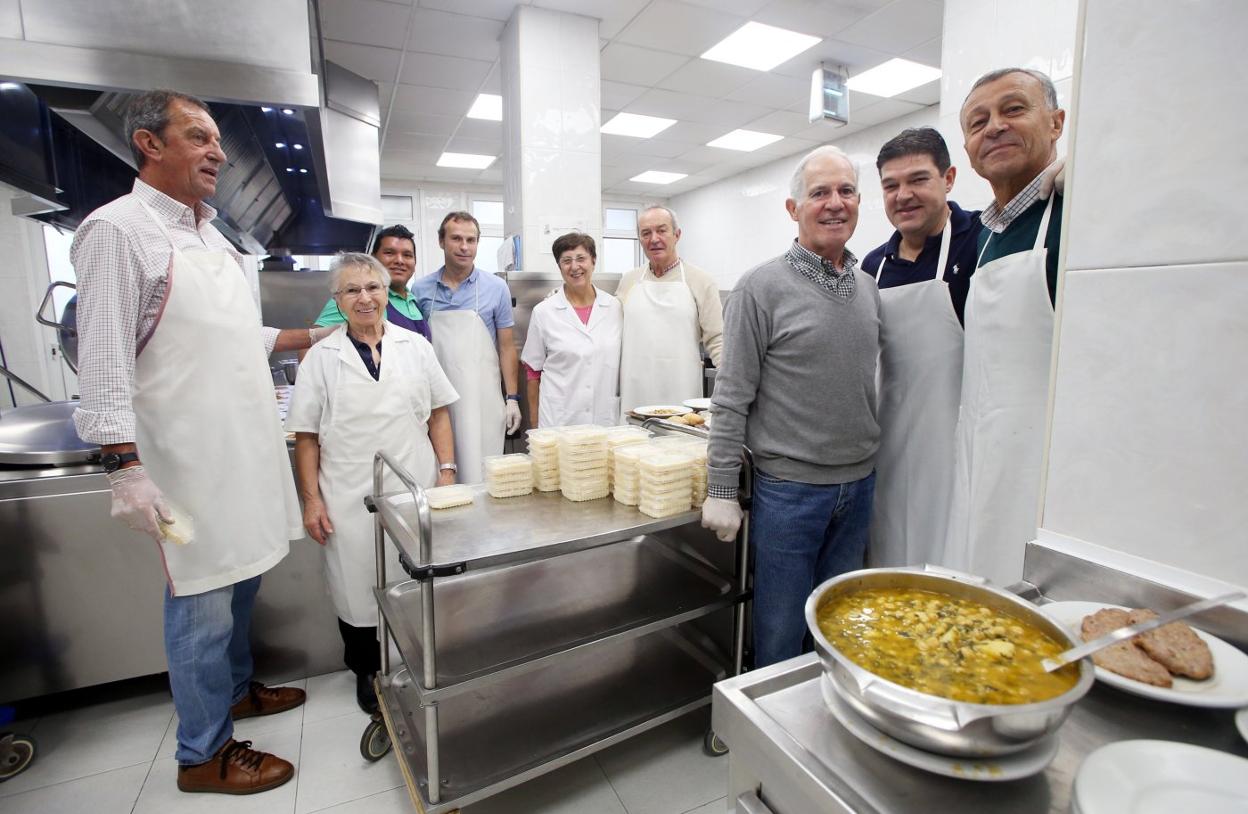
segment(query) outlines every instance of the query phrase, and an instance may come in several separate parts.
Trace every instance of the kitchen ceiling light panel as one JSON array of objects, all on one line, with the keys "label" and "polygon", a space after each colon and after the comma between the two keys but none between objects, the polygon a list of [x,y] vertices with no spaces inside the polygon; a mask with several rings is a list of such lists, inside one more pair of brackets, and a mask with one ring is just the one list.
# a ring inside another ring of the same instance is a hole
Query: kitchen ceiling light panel
[{"label": "kitchen ceiling light panel", "polygon": [[899,58],[894,58],[848,79],[846,84],[851,90],[885,98],[892,97],[940,78],[942,74],[941,69]]},{"label": "kitchen ceiling light panel", "polygon": [[661,132],[676,123],[675,119],[662,118],[629,113],[619,113],[601,127],[601,132],[605,134],[628,136],[638,138],[650,138]]},{"label": "kitchen ceiling light panel", "polygon": [[475,169],[484,169],[488,167],[496,160],[496,156],[449,152],[443,152],[437,162],[437,166],[444,167]]},{"label": "kitchen ceiling light panel", "polygon": [[684,173],[680,173],[657,171],[647,171],[632,177],[629,181],[644,183],[663,185],[672,183],[688,176]]},{"label": "kitchen ceiling light panel", "polygon": [[765,146],[781,140],[784,136],[744,129],[737,129],[707,143],[707,146],[746,152],[751,152]]},{"label": "kitchen ceiling light panel", "polygon": [[751,21],[747,23],[703,54],[701,58],[767,72],[819,43],[821,38]]},{"label": "kitchen ceiling light panel", "polygon": [[483,93],[478,95],[476,99],[466,115],[468,118],[501,121],[503,117],[502,110],[502,99],[501,95]]}]

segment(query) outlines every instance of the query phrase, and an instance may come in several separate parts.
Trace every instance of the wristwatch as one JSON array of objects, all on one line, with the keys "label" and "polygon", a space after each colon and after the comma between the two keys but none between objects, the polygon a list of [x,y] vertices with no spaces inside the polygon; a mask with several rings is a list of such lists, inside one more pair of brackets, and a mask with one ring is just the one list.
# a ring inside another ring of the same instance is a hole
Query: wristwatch
[{"label": "wristwatch", "polygon": [[448,471],[457,472],[457,465],[452,462],[440,464],[439,471]]},{"label": "wristwatch", "polygon": [[105,472],[110,474],[115,472],[126,464],[140,461],[138,453],[132,452],[126,452],[124,453],[110,453],[102,456],[100,460]]},{"label": "wristwatch", "polygon": [[520,402],[521,398],[519,394],[506,394],[506,400],[510,400]]}]

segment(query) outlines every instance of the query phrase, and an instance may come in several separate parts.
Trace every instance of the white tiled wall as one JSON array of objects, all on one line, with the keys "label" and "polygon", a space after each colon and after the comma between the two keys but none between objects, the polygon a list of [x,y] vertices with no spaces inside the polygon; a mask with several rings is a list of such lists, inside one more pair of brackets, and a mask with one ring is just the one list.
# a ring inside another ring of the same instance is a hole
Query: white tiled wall
[{"label": "white tiled wall", "polygon": [[[798,153],[674,197],[669,202],[680,218],[682,235],[679,254],[715,276],[722,290],[731,289],[743,272],[783,252],[796,235],[796,226],[785,209],[792,171],[802,156]],[[858,226],[848,248],[860,257],[885,241],[894,230],[885,217],[875,160],[882,144],[904,128],[937,125],[936,106],[931,107],[830,142],[844,148],[859,169],[862,196]],[[976,201],[963,198],[960,177],[952,197],[969,206],[978,207],[988,200],[981,195]]]},{"label": "white tiled wall", "polygon": [[1243,533],[1248,526],[1248,362],[1248,240],[1244,236],[1239,191],[1248,185],[1248,164],[1243,153],[1243,78],[1248,75],[1248,58],[1237,36],[1248,28],[1248,4],[1227,0],[1175,3],[1164,0],[1098,0],[1086,3],[1079,99],[1068,174],[1067,271],[1061,296],[1058,355],[1043,524],[1046,529],[1224,581],[1248,585]]}]

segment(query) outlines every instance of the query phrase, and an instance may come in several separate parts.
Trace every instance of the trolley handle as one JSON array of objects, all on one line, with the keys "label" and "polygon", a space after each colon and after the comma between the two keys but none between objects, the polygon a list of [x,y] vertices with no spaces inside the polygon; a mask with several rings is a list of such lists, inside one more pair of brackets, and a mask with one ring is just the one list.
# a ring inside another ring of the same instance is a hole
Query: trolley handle
[{"label": "trolley handle", "polygon": [[[420,561],[417,566],[428,566],[432,564],[432,524],[430,507],[424,490],[404,467],[398,463],[385,451],[379,450],[375,455],[373,465],[373,501],[380,501],[383,489],[383,473],[385,468],[389,468],[399,479],[408,490],[417,511],[418,525],[417,536]],[[399,522],[403,525],[404,531],[411,535],[413,530],[402,516],[398,515]],[[396,547],[403,551],[396,541]]]}]

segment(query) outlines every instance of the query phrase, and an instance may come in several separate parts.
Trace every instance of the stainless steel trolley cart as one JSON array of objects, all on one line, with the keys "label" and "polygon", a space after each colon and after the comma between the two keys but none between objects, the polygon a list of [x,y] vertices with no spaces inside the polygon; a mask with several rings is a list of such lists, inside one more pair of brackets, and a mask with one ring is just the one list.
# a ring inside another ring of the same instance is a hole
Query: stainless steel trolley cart
[{"label": "stainless steel trolley cart", "polygon": [[[740,672],[743,653],[749,539],[743,533],[731,550],[699,528],[697,510],[655,520],[609,498],[576,503],[550,492],[497,500],[476,484],[472,505],[440,511],[435,522],[423,490],[389,455],[379,451],[374,460],[373,494],[365,502],[374,514],[382,668],[376,680],[381,716],[366,729],[360,748],[369,759],[381,758],[392,744],[417,810],[438,814],[475,802],[593,753],[709,703],[713,682]],[[397,548],[409,580],[388,585],[384,556],[386,536]],[[389,468],[406,489],[384,493],[383,473]],[[388,646],[392,636],[403,663],[392,665]]]}]

